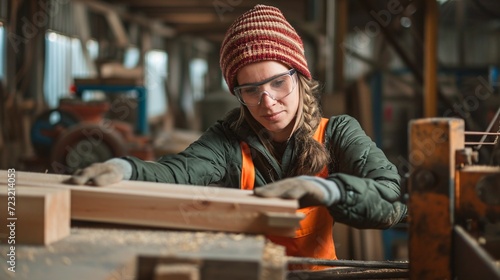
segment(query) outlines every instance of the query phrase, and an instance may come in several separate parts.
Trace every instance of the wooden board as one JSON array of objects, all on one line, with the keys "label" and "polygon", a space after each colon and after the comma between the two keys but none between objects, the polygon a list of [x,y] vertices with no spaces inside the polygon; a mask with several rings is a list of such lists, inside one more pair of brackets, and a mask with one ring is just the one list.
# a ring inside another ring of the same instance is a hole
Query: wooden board
[{"label": "wooden board", "polygon": [[[90,221],[181,229],[218,231],[286,236],[292,236],[302,217],[295,212],[298,206],[297,200],[288,200],[273,198],[262,198],[253,196],[251,192],[224,188],[153,183],[149,182],[125,181],[106,187],[76,186],[63,183],[70,176],[38,173],[18,172],[17,186],[33,186],[58,188],[71,190],[71,216],[72,220]],[[7,171],[0,171],[0,180],[5,180]]]},{"label": "wooden board", "polygon": [[0,200],[6,203],[0,212],[0,220],[6,222],[7,226],[0,227],[1,243],[12,245],[27,244],[46,245],[59,240],[69,235],[70,231],[70,191],[66,189],[39,187],[16,186],[14,189],[8,189],[6,185],[0,186]]}]

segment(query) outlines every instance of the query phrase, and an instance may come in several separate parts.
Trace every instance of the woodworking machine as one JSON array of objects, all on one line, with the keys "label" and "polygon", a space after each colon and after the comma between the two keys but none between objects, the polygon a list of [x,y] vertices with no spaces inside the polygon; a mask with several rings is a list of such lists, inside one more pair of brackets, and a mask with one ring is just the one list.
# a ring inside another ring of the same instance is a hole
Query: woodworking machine
[{"label": "woodworking machine", "polygon": [[[131,125],[124,121],[107,119],[105,115],[111,108],[111,103],[105,100],[101,101],[84,101],[80,98],[66,98],[61,100],[58,108],[46,111],[38,116],[31,127],[31,140],[36,154],[35,158],[26,160],[25,164],[31,170],[41,171],[48,170],[53,173],[72,174],[76,169],[83,168],[95,162],[102,162],[111,158],[128,155],[132,155],[145,160],[154,160],[151,138],[146,135],[138,135],[133,129]],[[41,165],[37,169],[36,165]]]},{"label": "woodworking machine", "polygon": [[[500,167],[491,165],[479,165],[478,148],[487,144],[496,145],[499,132],[465,132],[464,120],[451,118],[431,118],[412,121],[410,125],[410,139],[409,160],[411,164],[409,184],[409,245],[410,279],[500,279]],[[484,136],[479,143],[469,140],[478,135],[495,137],[494,141],[484,142]]]}]

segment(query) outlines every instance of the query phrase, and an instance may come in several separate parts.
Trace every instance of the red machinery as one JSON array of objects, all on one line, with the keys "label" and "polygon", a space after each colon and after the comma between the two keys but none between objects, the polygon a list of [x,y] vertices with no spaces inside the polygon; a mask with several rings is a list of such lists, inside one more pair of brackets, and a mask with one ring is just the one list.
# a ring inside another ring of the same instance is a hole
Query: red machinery
[{"label": "red machinery", "polygon": [[80,168],[85,167],[95,162],[101,162],[111,158],[131,155],[146,160],[153,160],[154,156],[150,138],[144,135],[135,135],[131,124],[124,121],[107,119],[105,115],[111,108],[109,101],[95,101],[85,102],[80,99],[64,99],[60,101],[59,108],[45,112],[38,117],[31,128],[31,139],[37,156],[47,169],[55,173],[71,173]]}]

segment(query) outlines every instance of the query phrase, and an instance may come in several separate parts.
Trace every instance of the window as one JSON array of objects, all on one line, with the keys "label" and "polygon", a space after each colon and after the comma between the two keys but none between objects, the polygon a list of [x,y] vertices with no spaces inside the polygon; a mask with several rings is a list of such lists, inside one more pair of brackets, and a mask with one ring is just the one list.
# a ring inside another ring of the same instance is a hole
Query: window
[{"label": "window", "polygon": [[124,63],[124,67],[129,68],[133,68],[137,66],[139,62],[140,58],[140,54],[141,56],[139,49],[134,47],[130,47],[125,51],[124,60],[123,65]]},{"label": "window", "polygon": [[205,90],[205,80],[207,72],[208,66],[206,60],[198,58],[191,60],[190,65],[190,78],[192,86],[194,100],[196,101],[200,100],[204,98]]},{"label": "window", "polygon": [[145,75],[147,94],[147,105],[148,117],[151,117],[161,115],[166,112],[167,102],[165,84],[167,73],[168,54],[163,51],[153,50],[146,53],[145,66]]},{"label": "window", "polygon": [[[73,38],[71,40],[71,65],[72,71],[71,71],[73,78],[87,78],[93,74],[94,74],[94,70],[93,72],[91,66],[87,65],[83,52],[81,42],[79,39]],[[92,60],[96,58],[98,54],[98,44],[95,40],[91,40],[87,42],[86,47],[89,53],[90,59],[89,63],[93,64]]]},{"label": "window", "polygon": [[[70,87],[73,83],[73,78],[83,78],[93,75],[93,70],[87,64],[82,51],[81,44],[79,39],[69,37],[52,32],[48,32],[45,39],[46,45],[45,77],[44,78],[44,94],[46,103],[50,108],[54,108],[58,106],[60,98],[68,96]],[[94,41],[89,41],[86,45],[90,55],[90,59],[94,59],[97,55],[98,51],[98,44]]]}]

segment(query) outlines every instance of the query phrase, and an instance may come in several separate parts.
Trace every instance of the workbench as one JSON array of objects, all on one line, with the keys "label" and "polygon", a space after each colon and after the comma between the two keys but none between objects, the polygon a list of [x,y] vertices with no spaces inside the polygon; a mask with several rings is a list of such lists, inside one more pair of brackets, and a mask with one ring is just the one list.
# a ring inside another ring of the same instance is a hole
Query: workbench
[{"label": "workbench", "polygon": [[[157,262],[161,261],[160,256],[178,260],[181,264],[184,259],[200,260],[193,266],[205,268],[199,271],[207,279],[282,279],[285,270],[284,263],[284,252],[282,248],[265,242],[264,236],[256,235],[230,234],[217,232],[173,231],[153,229],[129,229],[85,227],[72,227],[70,236],[47,246],[30,246],[24,245],[16,246],[16,273],[7,270],[8,265],[5,261],[1,263],[0,279],[35,279],[39,280],[70,279],[153,279],[154,271]],[[0,245],[0,253],[4,258],[9,250],[7,245]],[[176,262],[170,261],[165,267],[175,268]],[[137,269],[139,263],[143,264]]]},{"label": "workbench", "polygon": [[[30,246],[24,245],[16,247],[17,264],[15,273],[8,271],[8,265],[5,261],[1,263],[0,279],[32,279],[43,280],[66,279],[79,280],[96,279],[116,280],[149,279],[244,279],[261,280],[285,279],[408,279],[408,269],[380,269],[356,267],[342,267],[313,272],[309,271],[287,271],[284,248],[267,242],[264,236],[214,232],[182,231],[170,231],[155,229],[111,228],[82,225],[73,227],[69,236],[48,246]],[[176,269],[195,278],[171,278]],[[9,250],[7,245],[0,245],[0,254],[5,257]],[[161,278],[162,268],[165,278]]]}]

